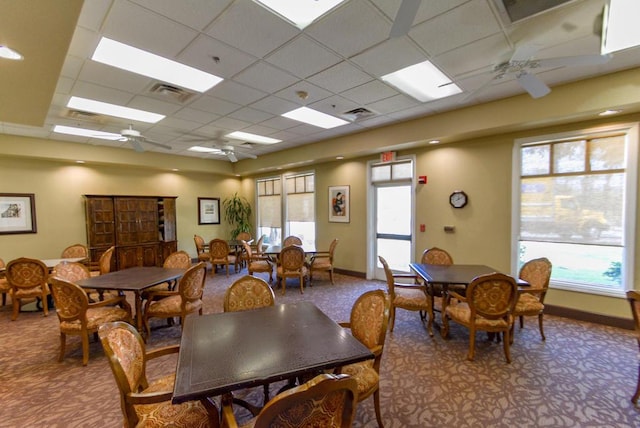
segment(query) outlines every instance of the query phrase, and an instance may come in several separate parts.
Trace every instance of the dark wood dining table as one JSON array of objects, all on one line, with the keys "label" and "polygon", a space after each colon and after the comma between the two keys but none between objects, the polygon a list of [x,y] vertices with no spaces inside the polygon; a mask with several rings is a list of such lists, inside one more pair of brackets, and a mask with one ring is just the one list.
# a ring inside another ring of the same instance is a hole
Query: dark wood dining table
[{"label": "dark wood dining table", "polygon": [[120,292],[131,291],[135,293],[136,325],[139,331],[142,331],[142,300],[141,295],[142,291],[152,286],[166,282],[172,282],[184,275],[185,269],[181,269],[158,267],[153,266],[151,267],[134,267],[84,279],[77,281],[77,284],[84,288],[100,290],[112,290]]},{"label": "dark wood dining table", "polygon": [[[414,263],[409,263],[410,269],[414,271],[425,283],[437,284],[441,284],[443,288],[443,297],[442,312],[446,311],[446,295],[448,291],[448,286],[453,284],[466,286],[470,284],[476,276],[494,273],[499,271],[489,266],[474,264],[463,264],[441,265]],[[516,278],[519,287],[525,287],[529,285],[526,281]],[[441,331],[442,337],[448,337],[448,332],[444,325]],[[430,324],[434,321],[430,319]]]},{"label": "dark wood dining table", "polygon": [[282,304],[248,311],[219,313],[199,316],[193,315],[186,318],[183,329],[172,402],[177,403],[225,394],[244,388],[269,384],[281,380],[311,376],[322,371],[373,358],[370,350],[310,302]]},{"label": "dark wood dining table", "polygon": [[[275,256],[279,255],[283,247],[282,245],[279,244],[275,245],[269,245],[262,250],[263,254]],[[315,246],[303,245],[301,246],[307,255],[312,255],[318,252]]]}]

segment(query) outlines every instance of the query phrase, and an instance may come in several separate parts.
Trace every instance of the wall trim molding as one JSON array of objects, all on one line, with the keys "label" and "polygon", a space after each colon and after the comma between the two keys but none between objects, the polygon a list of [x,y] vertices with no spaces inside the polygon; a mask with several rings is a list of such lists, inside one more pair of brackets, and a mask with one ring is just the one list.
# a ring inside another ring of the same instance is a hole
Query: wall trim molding
[{"label": "wall trim molding", "polygon": [[592,313],[580,310],[558,306],[545,304],[545,313],[550,315],[568,318],[580,321],[584,321],[614,327],[630,330],[634,330],[633,320],[617,317]]}]

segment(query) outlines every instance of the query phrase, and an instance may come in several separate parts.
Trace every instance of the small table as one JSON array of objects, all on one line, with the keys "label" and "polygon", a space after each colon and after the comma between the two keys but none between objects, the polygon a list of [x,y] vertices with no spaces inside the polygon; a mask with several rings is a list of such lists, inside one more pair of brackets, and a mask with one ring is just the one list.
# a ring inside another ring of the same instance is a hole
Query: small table
[{"label": "small table", "polygon": [[270,383],[300,376],[312,375],[320,371],[374,358],[370,350],[310,302],[300,302],[238,312],[230,312],[187,317],[183,329],[172,402],[175,404],[229,393],[236,390]]},{"label": "small table", "polygon": [[[272,255],[279,255],[283,247],[282,245],[269,245],[263,250],[263,254]],[[315,247],[310,246],[306,245],[302,245],[303,251],[304,249],[305,254],[315,254],[317,251]]]},{"label": "small table", "polygon": [[166,282],[170,282],[179,278],[184,274],[185,270],[181,269],[157,267],[135,267],[118,271],[110,272],[106,274],[88,278],[77,281],[77,284],[84,288],[88,288],[100,290],[117,290],[118,292],[131,291],[135,292],[136,323],[138,330],[142,332],[142,303],[141,292],[149,287]]},{"label": "small table", "polygon": [[[416,263],[409,263],[410,268],[427,283],[442,284],[443,288],[443,299],[442,314],[446,309],[446,295],[449,285],[454,284],[468,286],[475,277],[482,275],[498,272],[497,270],[485,265],[465,264],[439,265]],[[527,282],[520,279],[516,279],[518,286],[528,286]],[[443,325],[441,332],[442,337],[447,337],[448,332]],[[430,318],[429,323],[434,322]]]}]

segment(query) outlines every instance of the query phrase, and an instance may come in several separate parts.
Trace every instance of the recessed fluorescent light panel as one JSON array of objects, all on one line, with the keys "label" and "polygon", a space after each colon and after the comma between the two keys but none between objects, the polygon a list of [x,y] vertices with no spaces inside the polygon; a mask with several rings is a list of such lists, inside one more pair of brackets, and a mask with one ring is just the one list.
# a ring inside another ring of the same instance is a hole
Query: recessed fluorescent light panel
[{"label": "recessed fluorescent light panel", "polygon": [[88,129],[72,127],[60,125],[54,126],[53,132],[72,135],[110,140],[118,140],[122,139],[122,135],[118,134]]},{"label": "recessed fluorescent light panel", "polygon": [[305,107],[301,107],[286,113],[281,116],[326,129],[328,129],[348,124],[349,122],[321,112]]},{"label": "recessed fluorescent light panel", "polygon": [[281,142],[282,140],[272,138],[254,134],[239,131],[235,131],[225,135],[227,137],[234,139],[243,140],[249,142],[259,143],[264,144],[273,144]]},{"label": "recessed fluorescent light panel", "polygon": [[130,108],[89,99],[72,96],[66,107],[84,111],[112,116],[149,123],[156,123],[164,118],[166,116],[141,110]]},{"label": "recessed fluorescent light panel", "polygon": [[271,11],[291,22],[297,27],[302,30],[318,18],[345,0],[254,0],[259,4],[264,6]]},{"label": "recessed fluorescent light panel", "polygon": [[3,58],[13,60],[21,60],[24,58],[21,54],[14,50],[6,46],[0,45],[0,58]]},{"label": "recessed fluorescent light panel", "polygon": [[222,78],[148,52],[110,39],[103,37],[99,43],[92,57],[93,60],[115,67],[199,92],[205,92],[223,80]]},{"label": "recessed fluorescent light panel", "polygon": [[222,151],[218,149],[200,146],[192,146],[187,150],[191,151],[203,153],[222,153]]},{"label": "recessed fluorescent light panel", "polygon": [[640,45],[640,26],[636,23],[640,14],[640,2],[637,0],[610,0],[604,9],[603,20],[601,54],[611,53]]},{"label": "recessed fluorescent light panel", "polygon": [[428,60],[423,62],[413,65],[383,76],[382,80],[394,86],[401,91],[422,102],[448,97],[462,92],[462,90]]}]

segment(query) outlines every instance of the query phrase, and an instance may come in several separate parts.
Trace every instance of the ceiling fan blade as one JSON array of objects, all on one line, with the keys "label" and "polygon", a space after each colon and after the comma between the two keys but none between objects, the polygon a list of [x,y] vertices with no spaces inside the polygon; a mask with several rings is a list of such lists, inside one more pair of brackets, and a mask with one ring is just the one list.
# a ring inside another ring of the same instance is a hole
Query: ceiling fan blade
[{"label": "ceiling fan blade", "polygon": [[598,65],[607,63],[611,59],[612,55],[582,55],[578,56],[572,56],[541,59],[537,61],[538,67],[551,68],[566,66],[577,66]]},{"label": "ceiling fan blade", "polygon": [[420,5],[420,0],[402,0],[390,32],[390,37],[392,38],[401,37],[407,34],[410,30]]},{"label": "ceiling fan blade", "polygon": [[144,150],[143,147],[137,139],[130,138],[126,140],[132,145],[132,146],[135,151],[140,153],[145,151]]},{"label": "ceiling fan blade", "polygon": [[539,49],[537,45],[531,44],[527,44],[529,45],[524,45],[518,46],[511,57],[509,61],[525,61],[530,59],[537,53]]},{"label": "ceiling fan blade", "polygon": [[153,145],[157,147],[163,148],[167,150],[172,150],[172,147],[164,144],[160,143],[147,139],[145,139],[144,142],[148,144]]},{"label": "ceiling fan blade", "polygon": [[233,163],[237,162],[238,160],[233,151],[226,151],[225,153],[229,160]]},{"label": "ceiling fan blade", "polygon": [[541,80],[536,76],[532,74],[526,73],[522,73],[516,77],[517,80],[522,87],[534,98],[538,98],[542,97],[546,95],[551,91],[549,87]]}]

